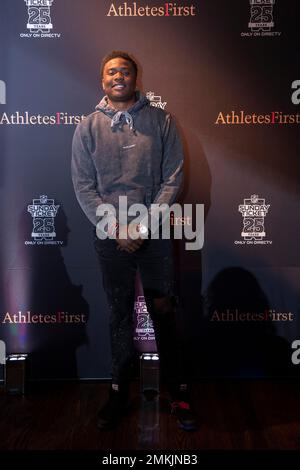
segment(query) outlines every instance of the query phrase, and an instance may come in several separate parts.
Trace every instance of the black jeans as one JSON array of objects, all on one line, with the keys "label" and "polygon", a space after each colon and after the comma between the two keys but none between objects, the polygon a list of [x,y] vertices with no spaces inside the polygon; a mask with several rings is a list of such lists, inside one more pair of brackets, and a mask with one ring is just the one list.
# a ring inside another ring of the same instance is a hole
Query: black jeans
[{"label": "black jeans", "polygon": [[109,308],[109,320],[112,358],[112,383],[124,384],[128,381],[129,367],[134,354],[133,331],[133,315],[135,295],[135,279],[137,268],[139,270],[143,286],[146,304],[153,322],[158,352],[159,353],[162,379],[167,383],[171,392],[182,382],[182,368],[180,351],[176,327],[176,302],[174,294],[172,241],[160,239],[156,240],[149,239],[145,240],[140,248],[133,253],[117,250],[117,241],[110,239],[100,240],[95,236],[95,246],[99,259],[102,272],[103,284],[107,297]]}]

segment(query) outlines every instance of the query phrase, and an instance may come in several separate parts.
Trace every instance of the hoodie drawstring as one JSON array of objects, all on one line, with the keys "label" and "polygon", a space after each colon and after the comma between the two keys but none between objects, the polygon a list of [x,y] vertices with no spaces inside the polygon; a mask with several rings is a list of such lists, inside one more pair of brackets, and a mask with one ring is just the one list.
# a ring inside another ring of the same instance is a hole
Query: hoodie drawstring
[{"label": "hoodie drawstring", "polygon": [[122,121],[122,116],[124,115],[126,122],[131,130],[134,130],[133,121],[131,114],[126,111],[119,111],[112,117],[111,124],[111,128],[113,128],[118,125],[121,125]]}]

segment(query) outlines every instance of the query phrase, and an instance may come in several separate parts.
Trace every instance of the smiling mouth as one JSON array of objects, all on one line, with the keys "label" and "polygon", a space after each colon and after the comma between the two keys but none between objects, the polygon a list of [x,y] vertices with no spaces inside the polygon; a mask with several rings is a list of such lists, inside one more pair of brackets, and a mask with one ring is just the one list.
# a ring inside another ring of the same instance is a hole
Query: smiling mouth
[{"label": "smiling mouth", "polygon": [[113,88],[119,90],[123,90],[125,87],[125,85],[121,84],[120,84],[113,85]]}]

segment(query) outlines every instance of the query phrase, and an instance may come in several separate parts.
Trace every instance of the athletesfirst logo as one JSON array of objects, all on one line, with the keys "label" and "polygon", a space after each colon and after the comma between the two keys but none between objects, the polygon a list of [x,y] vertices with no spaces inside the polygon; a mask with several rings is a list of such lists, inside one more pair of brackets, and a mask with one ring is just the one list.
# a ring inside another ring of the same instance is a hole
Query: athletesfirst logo
[{"label": "athletesfirst logo", "polygon": [[62,241],[53,240],[56,236],[54,221],[60,206],[54,204],[54,199],[50,199],[45,195],[41,195],[39,199],[33,199],[32,204],[28,205],[27,210],[32,216],[33,226],[31,237],[34,239],[30,241],[25,241],[25,245],[63,245]]},{"label": "athletesfirst logo", "polygon": [[24,0],[27,6],[28,18],[26,27],[29,32],[20,34],[20,38],[47,38],[56,39],[61,37],[61,33],[53,33],[53,25],[51,17],[51,7],[54,0]]},{"label": "athletesfirst logo", "polygon": [[[251,113],[240,110],[238,111],[232,110],[229,112],[219,112],[214,123],[216,125],[239,125],[237,126],[246,125],[296,125],[300,124],[300,113],[290,113],[288,114],[281,111],[274,111],[264,114]],[[300,105],[300,80],[294,80],[291,84],[292,93],[291,94],[291,102],[295,105]]]},{"label": "athletesfirst logo", "polygon": [[53,313],[47,313],[43,314],[39,313],[33,313],[30,311],[22,312],[21,310],[16,313],[6,312],[2,320],[2,324],[83,324],[87,323],[87,318],[86,314],[82,313],[72,313],[60,311]]},{"label": "athletesfirst logo", "polygon": [[272,244],[272,241],[263,240],[266,236],[265,225],[265,218],[269,211],[270,204],[266,204],[264,198],[259,198],[258,195],[251,195],[251,197],[244,199],[244,203],[239,205],[238,209],[241,214],[243,218],[243,228],[241,234],[244,240],[242,241],[235,241],[235,244],[239,244],[243,245],[248,244],[254,245],[255,244]]},{"label": "athletesfirst logo", "polygon": [[47,126],[60,125],[76,125],[80,123],[85,117],[85,115],[72,115],[66,112],[58,112],[52,115],[32,114],[27,111],[23,112],[17,111],[11,114],[5,112],[0,115],[0,125],[21,125],[38,126],[43,125]]},{"label": "athletesfirst logo", "polygon": [[275,0],[249,0],[250,6],[250,16],[249,20],[248,25],[250,31],[240,33],[242,37],[279,37],[281,34],[281,32],[272,31],[275,25],[274,20],[274,10]]},{"label": "athletesfirst logo", "polygon": [[194,4],[189,5],[170,2],[163,3],[159,6],[148,6],[150,5],[142,6],[138,5],[138,2],[123,2],[122,4],[112,3],[110,5],[106,16],[112,17],[110,16],[129,17],[179,17],[196,16],[196,8]]},{"label": "athletesfirst logo", "polygon": [[266,114],[248,113],[243,110],[239,111],[232,110],[229,112],[219,112],[218,116],[214,123],[216,125],[282,125],[296,125],[300,124],[300,113],[287,114],[280,111],[272,111]]},{"label": "athletesfirst logo", "polygon": [[153,323],[147,309],[147,307],[144,296],[138,296],[136,302],[135,300],[134,309],[136,314],[137,324],[135,331],[136,335],[134,339],[137,341],[154,341],[155,339]]},{"label": "athletesfirst logo", "polygon": [[211,316],[210,321],[221,322],[263,322],[261,321],[270,322],[285,322],[294,320],[294,314],[291,312],[279,312],[274,309],[271,309],[259,312],[255,311],[242,311],[236,308],[237,309],[215,310],[214,311]]}]

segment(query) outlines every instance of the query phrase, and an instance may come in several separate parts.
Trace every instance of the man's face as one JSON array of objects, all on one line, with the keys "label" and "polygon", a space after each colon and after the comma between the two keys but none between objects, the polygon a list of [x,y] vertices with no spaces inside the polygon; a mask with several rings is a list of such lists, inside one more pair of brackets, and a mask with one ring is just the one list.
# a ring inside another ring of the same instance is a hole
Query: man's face
[{"label": "man's face", "polygon": [[114,58],[107,62],[104,67],[102,81],[103,92],[108,96],[109,100],[113,102],[124,102],[131,101],[134,97],[136,85],[136,75],[132,63],[122,58]]}]

